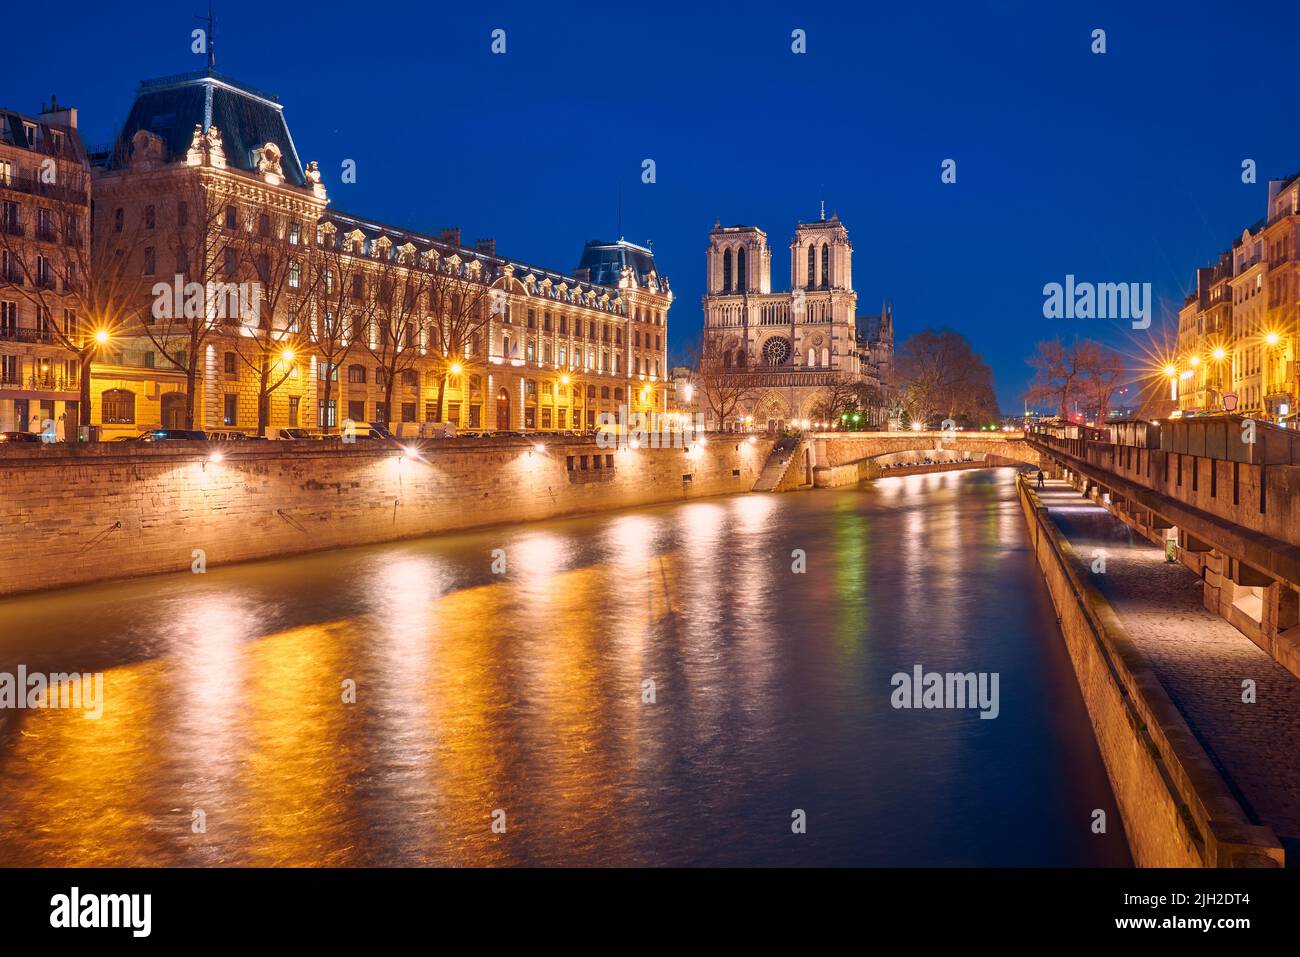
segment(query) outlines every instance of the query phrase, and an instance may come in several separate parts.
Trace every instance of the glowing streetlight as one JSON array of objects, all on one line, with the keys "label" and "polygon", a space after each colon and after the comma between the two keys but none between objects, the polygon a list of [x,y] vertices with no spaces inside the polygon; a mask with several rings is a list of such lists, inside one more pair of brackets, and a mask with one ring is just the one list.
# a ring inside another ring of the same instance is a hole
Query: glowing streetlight
[{"label": "glowing streetlight", "polygon": [[1215,360],[1221,362],[1226,358],[1226,351],[1223,347],[1214,348],[1212,355]]},{"label": "glowing streetlight", "polygon": [[560,384],[567,386],[570,384],[570,377],[567,373],[560,376]]},{"label": "glowing streetlight", "polygon": [[1265,337],[1265,343],[1271,347],[1275,346],[1280,342],[1280,336],[1275,332],[1270,332]]},{"label": "glowing streetlight", "polygon": [[463,370],[462,365],[458,362],[454,362],[450,365],[449,370],[450,374],[455,375],[460,375]]},{"label": "glowing streetlight", "polygon": [[913,431],[919,432],[923,430],[923,423],[919,421],[913,421],[911,427]]},{"label": "glowing streetlight", "polygon": [[1194,368],[1199,366],[1200,360],[1198,356],[1192,356],[1189,361],[1189,364]]},{"label": "glowing streetlight", "polygon": [[1163,371],[1166,376],[1173,378],[1177,378],[1177,370],[1175,366],[1171,364],[1165,366]]},{"label": "glowing streetlight", "polygon": [[290,363],[294,362],[295,354],[292,348],[287,348],[282,351],[281,356],[282,360],[286,363]]},{"label": "glowing streetlight", "polygon": [[95,332],[94,339],[100,345],[106,345],[110,338],[110,333],[105,329],[100,329]]}]

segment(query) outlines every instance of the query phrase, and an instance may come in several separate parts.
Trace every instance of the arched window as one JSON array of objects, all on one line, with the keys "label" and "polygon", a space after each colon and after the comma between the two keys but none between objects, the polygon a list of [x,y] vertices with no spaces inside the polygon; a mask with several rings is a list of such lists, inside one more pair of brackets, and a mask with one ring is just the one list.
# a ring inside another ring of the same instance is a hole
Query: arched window
[{"label": "arched window", "polygon": [[816,364],[816,354],[814,348],[809,348],[807,355],[807,365],[813,368]]},{"label": "arched window", "polygon": [[736,288],[738,292],[744,292],[746,288],[746,251],[742,246],[737,253],[737,267],[736,271],[737,277],[737,284]]},{"label": "arched window", "polygon": [[732,352],[729,350],[723,352],[723,367],[730,368],[732,364]]},{"label": "arched window", "polygon": [[723,293],[730,293],[732,286],[732,267],[731,252],[728,248],[724,253],[723,260],[723,280],[722,289]]},{"label": "arched window", "polygon": [[133,424],[135,420],[135,394],[129,390],[119,389],[111,389],[103,392],[101,397],[102,407],[102,422],[106,424]]},{"label": "arched window", "polygon": [[821,364],[824,368],[829,366],[829,349],[823,346],[821,353],[822,358],[821,360]]},{"label": "arched window", "polygon": [[824,289],[829,287],[829,251],[827,243],[822,245],[822,256],[821,285]]},{"label": "arched window", "polygon": [[810,244],[808,248],[807,257],[807,287],[812,289],[815,285],[816,271],[816,249],[814,245]]}]

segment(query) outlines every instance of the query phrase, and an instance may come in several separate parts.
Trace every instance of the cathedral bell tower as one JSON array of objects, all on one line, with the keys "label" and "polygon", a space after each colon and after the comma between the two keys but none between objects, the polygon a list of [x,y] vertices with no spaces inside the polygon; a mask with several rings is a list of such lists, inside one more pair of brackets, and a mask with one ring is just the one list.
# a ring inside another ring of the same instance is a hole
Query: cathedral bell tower
[{"label": "cathedral bell tower", "polygon": [[711,232],[707,260],[707,295],[767,294],[771,291],[770,278],[771,256],[765,233],[756,227],[744,226],[726,227],[716,224]]}]

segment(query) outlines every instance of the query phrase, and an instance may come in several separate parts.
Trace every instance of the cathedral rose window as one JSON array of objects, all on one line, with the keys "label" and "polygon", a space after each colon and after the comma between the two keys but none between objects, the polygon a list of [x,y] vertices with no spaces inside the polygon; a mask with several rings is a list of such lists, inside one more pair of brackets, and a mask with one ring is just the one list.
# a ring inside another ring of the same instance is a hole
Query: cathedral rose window
[{"label": "cathedral rose window", "polygon": [[762,352],[765,362],[769,365],[782,365],[789,361],[791,353],[791,346],[788,340],[782,337],[774,337],[767,340],[763,346]]}]

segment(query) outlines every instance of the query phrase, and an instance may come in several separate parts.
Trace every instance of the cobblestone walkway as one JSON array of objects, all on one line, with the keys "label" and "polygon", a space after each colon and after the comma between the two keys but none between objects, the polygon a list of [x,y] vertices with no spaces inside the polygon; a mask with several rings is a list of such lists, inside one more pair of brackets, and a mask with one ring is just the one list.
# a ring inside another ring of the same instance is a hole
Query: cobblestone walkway
[{"label": "cobblestone walkway", "polygon": [[[1062,481],[1053,481],[1038,496],[1075,550],[1081,570],[1100,587],[1213,762],[1259,822],[1269,825],[1285,843],[1289,866],[1300,866],[1300,682],[1225,620],[1203,608],[1201,579],[1183,565],[1166,563],[1163,552]],[[1242,703],[1242,680],[1256,681],[1257,704]],[[1099,550],[1106,554],[1105,574],[1093,574],[1092,566]]]}]

